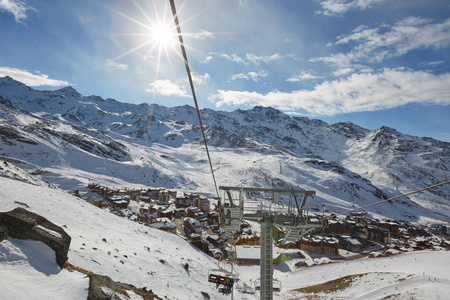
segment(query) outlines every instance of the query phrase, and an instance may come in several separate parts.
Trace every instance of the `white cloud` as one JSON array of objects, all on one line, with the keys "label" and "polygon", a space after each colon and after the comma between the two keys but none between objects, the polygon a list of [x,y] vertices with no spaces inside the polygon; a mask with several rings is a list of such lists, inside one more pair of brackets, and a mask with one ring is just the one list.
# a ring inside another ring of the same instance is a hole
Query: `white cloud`
[{"label": "white cloud", "polygon": [[299,90],[286,93],[275,90],[266,94],[244,91],[230,91],[218,90],[217,94],[208,96],[209,101],[215,102],[217,107],[225,105],[238,105],[253,106],[258,105],[275,107],[282,110],[291,111],[303,110],[312,115],[332,115],[355,112],[383,110],[401,106],[411,103],[427,104],[450,105],[450,73],[436,75],[421,71],[413,71],[405,69],[384,69],[377,73],[353,74],[344,79],[324,82],[315,86],[314,90]]},{"label": "white cloud", "polygon": [[268,63],[272,61],[283,59],[288,57],[293,58],[295,58],[295,55],[291,54],[282,55],[278,54],[274,54],[269,56],[258,56],[252,53],[248,53],[247,55],[246,53],[246,59],[252,63],[256,65],[257,65],[261,62]]},{"label": "white cloud", "polygon": [[128,65],[124,64],[108,59],[106,61],[106,65],[114,69],[121,70],[126,70],[128,67]]},{"label": "white cloud", "polygon": [[322,7],[322,10],[317,12],[318,14],[322,14],[326,16],[337,16],[342,15],[352,9],[357,9],[364,10],[370,7],[374,4],[384,1],[385,0],[325,0],[320,2],[320,6]]},{"label": "white cloud", "polygon": [[296,55],[294,54],[287,54],[285,55],[275,54],[267,56],[258,56],[252,53],[247,53],[245,57],[245,59],[235,54],[231,54],[231,55],[223,53],[210,53],[210,57],[209,55],[205,61],[206,62],[207,62],[212,59],[212,55],[232,61],[241,64],[248,66],[251,63],[255,65],[259,65],[260,62],[269,63],[269,62],[288,58],[297,59]]},{"label": "white cloud", "polygon": [[333,73],[334,76],[339,77],[347,75],[355,71],[354,70],[353,68],[341,68],[334,72]]},{"label": "white cloud", "polygon": [[444,63],[446,61],[442,60],[440,60],[438,61],[424,62],[420,63],[421,66],[428,67],[435,67]]},{"label": "white cloud", "polygon": [[207,56],[206,56],[204,60],[203,59],[202,63],[206,63],[212,60],[213,58],[213,56],[209,55]]},{"label": "white cloud", "polygon": [[219,54],[219,57],[227,59],[227,60],[235,62],[246,65],[249,65],[249,63],[245,62],[242,58],[235,54],[230,55],[222,53],[223,54]]},{"label": "white cloud", "polygon": [[327,57],[320,57],[309,60],[315,62],[320,61],[334,65],[341,68],[351,67],[354,63],[365,62],[380,63],[386,58],[399,57],[413,50],[432,49],[441,49],[450,46],[450,18],[440,23],[431,23],[430,20],[414,17],[408,17],[392,26],[383,25],[377,28],[364,28],[360,26],[349,35],[338,37],[336,44],[345,44],[356,43],[352,50],[346,53],[341,53],[333,54]]},{"label": "white cloud", "polygon": [[17,0],[0,0],[0,11],[5,11],[9,12],[13,14],[17,23],[21,23],[23,20],[27,18],[27,11],[30,10],[34,10],[33,8],[27,5],[23,1]]},{"label": "white cloud", "polygon": [[173,83],[169,80],[157,80],[149,84],[150,88],[145,90],[150,93],[171,97],[169,96],[187,97],[191,97],[191,96],[187,94],[185,88],[175,83]]},{"label": "white cloud", "polygon": [[305,80],[311,80],[323,78],[321,76],[317,76],[312,74],[308,72],[302,71],[300,74],[296,75],[292,75],[290,78],[286,79],[286,81],[291,82],[299,82]]},{"label": "white cloud", "polygon": [[195,83],[199,85],[203,85],[207,84],[210,80],[210,75],[207,73],[203,74],[205,75],[198,75],[192,74],[192,79]]},{"label": "white cloud", "polygon": [[4,67],[0,67],[0,77],[9,76],[29,86],[64,86],[71,85],[67,81],[63,81],[54,79],[50,79],[47,75],[41,74],[33,74],[28,71],[14,68]]},{"label": "white cloud", "polygon": [[258,72],[254,72],[242,73],[236,74],[231,76],[231,81],[238,80],[236,79],[254,80],[252,81],[257,82],[261,79],[268,76],[268,72],[265,70],[259,70]]},{"label": "white cloud", "polygon": [[205,30],[202,30],[202,31],[195,33],[191,33],[185,34],[193,39],[202,40],[213,37],[213,33],[210,32]]}]

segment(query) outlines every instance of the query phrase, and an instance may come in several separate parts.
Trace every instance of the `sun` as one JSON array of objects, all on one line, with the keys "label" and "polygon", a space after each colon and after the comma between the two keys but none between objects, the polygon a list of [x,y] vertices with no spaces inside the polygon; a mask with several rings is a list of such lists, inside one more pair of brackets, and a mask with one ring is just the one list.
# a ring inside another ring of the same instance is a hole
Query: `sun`
[{"label": "sun", "polygon": [[161,22],[162,23],[154,24],[150,29],[150,37],[152,42],[156,44],[160,47],[166,47],[176,42],[175,38],[175,34],[173,30],[172,26],[174,25]]},{"label": "sun", "polygon": [[[134,13],[130,15],[120,10],[113,7],[108,7],[112,12],[127,21],[123,27],[132,30],[131,32],[119,34],[118,35],[127,37],[127,42],[134,46],[115,57],[111,61],[115,61],[133,53],[138,53],[143,62],[148,60],[152,65],[155,61],[155,77],[159,77],[159,71],[162,63],[168,62],[171,66],[171,58],[176,55],[183,59],[182,54],[175,50],[179,42],[179,38],[176,27],[174,23],[174,16],[166,2],[153,0],[147,2],[153,2],[153,9],[148,7],[141,7],[137,0],[130,0],[134,5]],[[131,29],[131,24],[138,25],[135,29]]]}]

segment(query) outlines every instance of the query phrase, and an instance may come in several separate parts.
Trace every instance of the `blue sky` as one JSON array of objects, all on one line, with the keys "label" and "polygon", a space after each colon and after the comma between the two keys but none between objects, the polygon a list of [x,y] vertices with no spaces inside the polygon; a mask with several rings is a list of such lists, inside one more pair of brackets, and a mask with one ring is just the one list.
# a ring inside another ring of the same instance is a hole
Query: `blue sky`
[{"label": "blue sky", "polygon": [[[271,106],[289,114],[321,119],[329,123],[350,121],[369,129],[375,129],[384,125],[412,135],[432,137],[450,142],[450,2],[446,0],[280,0],[175,0],[200,107],[221,110],[249,109],[256,105]],[[170,10],[169,0],[129,0],[103,1],[81,0],[0,0],[0,76],[8,75],[37,89],[57,89],[70,84],[84,95],[94,95],[132,103],[155,103],[171,107],[193,103]]]}]

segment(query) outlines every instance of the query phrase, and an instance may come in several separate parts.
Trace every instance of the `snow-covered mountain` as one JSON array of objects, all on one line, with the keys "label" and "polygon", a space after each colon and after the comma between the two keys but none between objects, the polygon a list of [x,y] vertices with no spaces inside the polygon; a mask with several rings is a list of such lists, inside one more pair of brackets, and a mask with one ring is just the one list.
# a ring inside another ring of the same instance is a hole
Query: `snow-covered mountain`
[{"label": "snow-covered mountain", "polygon": [[[103,99],[97,96],[83,96],[70,86],[54,91],[35,90],[9,77],[0,78],[0,156],[28,170],[44,169],[50,173],[41,176],[46,181],[67,190],[84,189],[88,183],[94,181],[110,186],[147,186],[172,188],[215,195],[195,109],[187,105],[170,108],[157,105],[122,103],[112,99]],[[324,203],[328,210],[337,212],[372,203],[441,182],[450,180],[450,143],[407,135],[387,127],[369,131],[349,122],[330,125],[322,121],[289,116],[273,108],[256,107],[246,111],[223,112],[206,109],[201,111],[215,174],[219,185],[238,185],[262,187],[285,187],[296,186],[317,191],[317,197],[308,205],[313,209]],[[367,209],[375,215],[421,222],[450,221],[450,185],[440,187]]]}]

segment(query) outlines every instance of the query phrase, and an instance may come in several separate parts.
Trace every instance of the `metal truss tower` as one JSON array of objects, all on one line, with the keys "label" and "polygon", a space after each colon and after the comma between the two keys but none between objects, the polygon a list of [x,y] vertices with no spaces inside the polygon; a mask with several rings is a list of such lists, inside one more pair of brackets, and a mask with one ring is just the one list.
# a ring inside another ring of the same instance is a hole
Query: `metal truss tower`
[{"label": "metal truss tower", "polygon": [[[271,189],[247,187],[240,187],[220,186],[219,189],[224,191],[225,195],[224,199],[219,201],[218,205],[221,223],[234,233],[240,232],[242,220],[245,219],[258,222],[261,226],[260,265],[260,299],[265,300],[273,300],[273,253],[272,249],[273,239],[273,226],[276,225],[286,228],[287,232],[285,238],[292,237],[299,238],[308,233],[324,226],[323,221],[308,216],[303,210],[307,197],[315,195],[315,191],[309,191],[301,189]],[[240,193],[238,197],[233,197],[232,191]],[[299,203],[297,195],[303,195]]]}]

